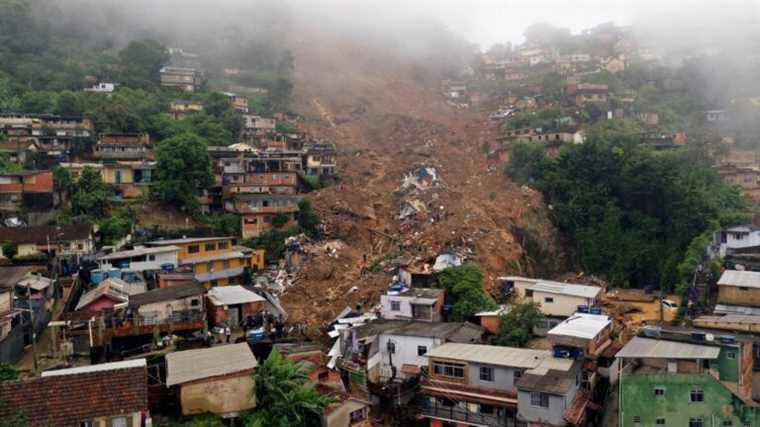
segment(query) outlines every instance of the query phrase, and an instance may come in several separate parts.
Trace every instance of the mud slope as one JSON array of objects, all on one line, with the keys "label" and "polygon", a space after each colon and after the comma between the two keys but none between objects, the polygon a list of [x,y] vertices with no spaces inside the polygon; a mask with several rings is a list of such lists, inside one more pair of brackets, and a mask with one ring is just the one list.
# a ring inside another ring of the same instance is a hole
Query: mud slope
[{"label": "mud slope", "polygon": [[[330,238],[340,239],[348,245],[334,257],[315,255],[305,261],[294,284],[284,294],[283,303],[290,312],[292,321],[304,321],[316,327],[330,320],[344,307],[362,302],[376,303],[391,279],[389,260],[402,256],[422,267],[444,249],[454,248],[469,253],[471,260],[481,265],[486,275],[487,286],[493,291],[493,281],[497,276],[510,273],[531,273],[536,265],[545,264],[545,259],[534,259],[524,249],[524,229],[555,264],[562,262],[540,194],[511,183],[500,170],[489,171],[482,145],[495,138],[497,130],[489,126],[484,114],[454,109],[445,104],[437,89],[439,80],[418,65],[401,61],[376,46],[361,46],[323,31],[304,28],[291,42],[296,61],[295,109],[310,119],[304,126],[316,134],[335,141],[342,155],[338,159],[342,184],[312,194],[313,205],[328,227]],[[405,175],[422,165],[433,167],[439,176],[433,187],[422,191],[398,191]],[[403,225],[398,214],[409,200],[424,209],[425,224]]]}]

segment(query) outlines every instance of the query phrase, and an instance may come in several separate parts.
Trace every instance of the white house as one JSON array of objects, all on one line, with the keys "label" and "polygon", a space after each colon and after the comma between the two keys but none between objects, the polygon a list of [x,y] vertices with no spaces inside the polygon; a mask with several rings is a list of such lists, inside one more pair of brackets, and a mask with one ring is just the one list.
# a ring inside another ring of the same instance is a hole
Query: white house
[{"label": "white house", "polygon": [[728,228],[714,233],[713,246],[711,252],[715,255],[725,257],[730,250],[746,248],[751,247],[760,246],[760,227],[754,224],[746,224]]},{"label": "white house", "polygon": [[112,83],[98,83],[98,84],[94,86],[89,88],[85,88],[84,91],[88,92],[105,93],[110,93],[114,92],[116,84]]},{"label": "white house", "polygon": [[400,292],[389,291],[385,294],[381,296],[381,318],[390,320],[399,319],[411,319],[425,321],[440,321],[444,298],[444,291],[441,289],[429,288],[405,288]]},{"label": "white house", "polygon": [[114,267],[121,268],[126,268],[137,271],[156,270],[160,270],[163,266],[170,265],[175,268],[178,266],[178,257],[180,249],[178,246],[168,245],[170,246],[150,247],[139,247],[129,250],[116,252],[97,258],[101,269]]},{"label": "white house", "polygon": [[579,306],[583,305],[588,306],[592,306],[596,304],[599,295],[602,289],[599,287],[548,281],[540,281],[525,290],[525,299],[539,304],[542,312],[546,315],[552,316],[567,317],[577,312]]}]

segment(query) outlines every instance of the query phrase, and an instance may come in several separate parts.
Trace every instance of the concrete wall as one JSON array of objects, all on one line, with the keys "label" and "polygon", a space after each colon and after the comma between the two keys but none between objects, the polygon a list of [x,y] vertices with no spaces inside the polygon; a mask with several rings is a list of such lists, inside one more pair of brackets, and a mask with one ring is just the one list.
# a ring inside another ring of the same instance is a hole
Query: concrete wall
[{"label": "concrete wall", "polygon": [[380,369],[382,377],[389,375],[390,369],[387,345],[389,339],[395,343],[395,352],[392,356],[392,364],[396,369],[397,377],[405,377],[401,370],[402,365],[409,364],[421,367],[428,365],[428,361],[426,356],[418,356],[418,346],[427,346],[427,352],[442,344],[442,340],[438,338],[418,337],[409,336],[389,335],[383,335],[379,336],[379,352],[381,356]]},{"label": "concrete wall", "polygon": [[[592,304],[594,300],[580,297],[557,294],[544,292],[534,291],[533,294],[533,301],[540,304],[541,312],[547,315],[558,316],[569,316],[577,312],[577,307],[580,305],[588,305]],[[554,300],[550,303],[546,302],[548,297]]]},{"label": "concrete wall", "polygon": [[728,286],[718,286],[718,302],[723,304],[748,306],[760,306],[760,289],[755,288]]},{"label": "concrete wall", "polygon": [[[496,366],[474,363],[469,363],[467,368],[469,373],[468,376],[468,382],[470,386],[483,388],[487,388],[511,392],[516,391],[514,373],[516,369],[510,367]],[[494,381],[484,381],[480,379],[480,367],[488,367],[493,368],[494,377]]]},{"label": "concrete wall", "polygon": [[[658,418],[664,418],[667,426],[689,426],[689,418],[701,418],[706,426],[722,426],[723,422],[731,421],[733,426],[741,426],[745,423],[760,425],[757,409],[745,406],[739,399],[735,399],[730,391],[711,376],[704,374],[632,374],[623,374],[620,381],[620,427],[654,426]],[[690,403],[689,396],[694,387],[704,392],[704,402]],[[665,388],[665,396],[655,397],[654,390],[656,386]],[[640,424],[634,423],[634,417],[640,417]],[[744,412],[743,418],[737,409]]]},{"label": "concrete wall", "polygon": [[[572,397],[568,397],[553,395],[549,395],[549,407],[547,408],[531,405],[531,392],[521,391],[518,394],[518,418],[525,421],[545,423],[550,425],[561,426],[566,424],[563,419],[564,412],[572,401]],[[574,398],[574,391],[572,395]]]},{"label": "concrete wall", "polygon": [[241,375],[212,379],[182,385],[180,396],[183,415],[190,415],[208,412],[220,414],[243,411],[256,408],[255,383],[252,373],[245,372]]},{"label": "concrete wall", "polygon": [[[138,310],[139,314],[148,317],[153,317],[159,320],[167,319],[172,312],[194,309],[201,311],[203,310],[203,295],[196,295],[180,299],[168,301],[162,301],[151,304],[147,304],[139,307]],[[199,305],[193,306],[192,304],[192,300],[199,300]]]},{"label": "concrete wall", "polygon": [[[173,252],[159,253],[147,255],[145,261],[135,261],[129,262],[129,269],[140,271],[151,270],[160,270],[162,264],[171,264],[176,267],[178,264],[178,251]],[[101,264],[101,268],[109,268],[113,265],[105,262]],[[119,259],[114,263],[119,264]],[[150,260],[151,256],[154,259]]]}]

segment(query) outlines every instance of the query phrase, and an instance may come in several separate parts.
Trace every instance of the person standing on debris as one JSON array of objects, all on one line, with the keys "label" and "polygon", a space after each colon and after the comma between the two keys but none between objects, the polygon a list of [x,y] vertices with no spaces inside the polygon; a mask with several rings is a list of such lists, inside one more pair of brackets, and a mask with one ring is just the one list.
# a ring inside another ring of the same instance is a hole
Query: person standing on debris
[{"label": "person standing on debris", "polygon": [[230,343],[231,341],[231,329],[228,325],[225,329],[226,343]]}]

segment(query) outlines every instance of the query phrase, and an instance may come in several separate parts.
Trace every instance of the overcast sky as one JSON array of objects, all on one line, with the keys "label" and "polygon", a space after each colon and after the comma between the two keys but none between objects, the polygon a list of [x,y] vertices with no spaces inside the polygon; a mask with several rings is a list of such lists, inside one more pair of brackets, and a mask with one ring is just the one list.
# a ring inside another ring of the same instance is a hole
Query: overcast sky
[{"label": "overcast sky", "polygon": [[[751,18],[751,23],[757,25],[760,14],[760,0],[407,0],[399,5],[397,13],[403,14],[413,9],[437,15],[452,27],[464,34],[472,41],[484,47],[499,42],[510,41],[517,44],[523,41],[522,34],[526,26],[538,22],[547,22],[570,29],[575,32],[609,21],[622,25],[658,20],[664,24],[677,26],[686,23],[693,27],[721,25],[727,31],[733,31],[733,27],[738,23]],[[367,8],[367,13],[374,13],[376,8],[394,3],[380,0],[358,0],[358,3],[373,4]]]}]

